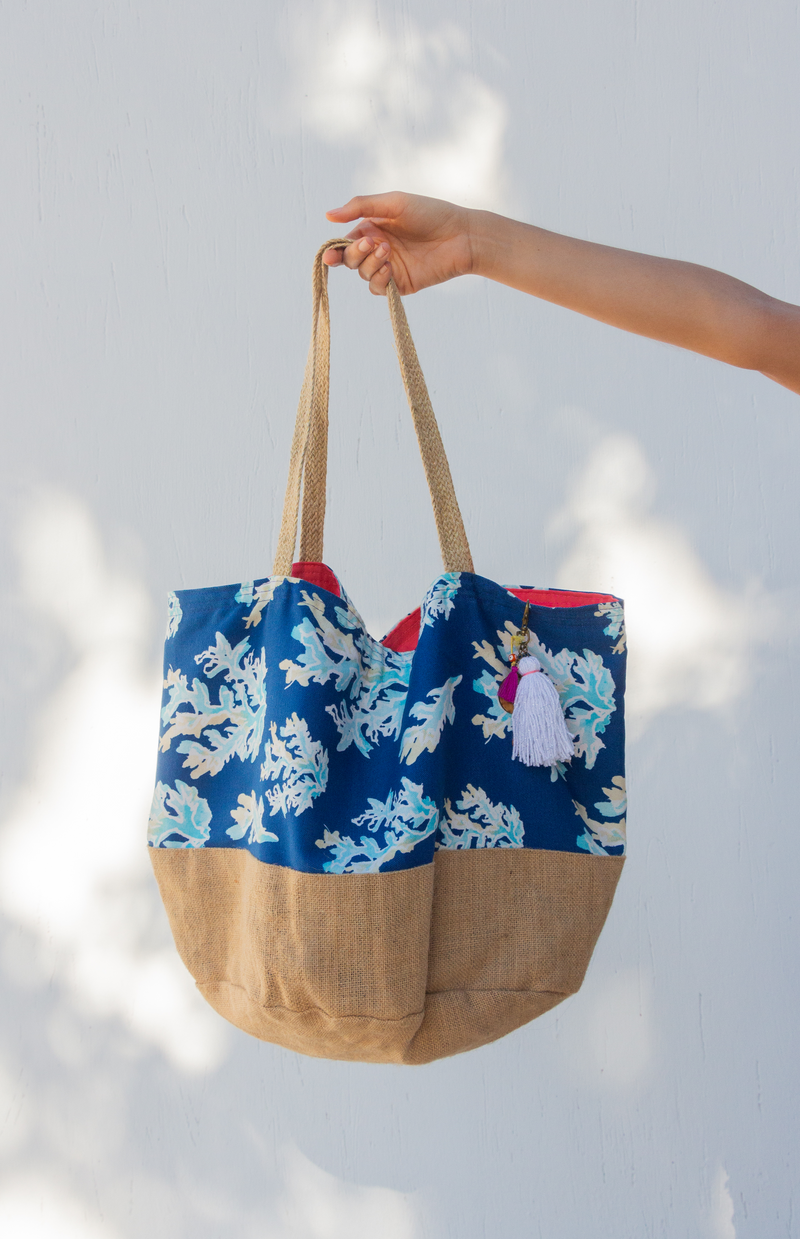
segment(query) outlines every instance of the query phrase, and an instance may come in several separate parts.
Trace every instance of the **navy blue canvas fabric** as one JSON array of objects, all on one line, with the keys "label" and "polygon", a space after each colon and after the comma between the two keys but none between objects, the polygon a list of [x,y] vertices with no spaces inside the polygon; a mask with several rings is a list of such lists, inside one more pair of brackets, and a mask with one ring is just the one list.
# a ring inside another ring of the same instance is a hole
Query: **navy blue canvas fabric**
[{"label": "navy blue canvas fabric", "polygon": [[525,605],[506,588],[472,573],[445,573],[435,581],[422,604],[417,649],[399,654],[373,639],[348,599],[302,579],[282,577],[171,594],[157,782],[149,829],[150,846],[170,848],[246,848],[260,861],[312,873],[390,872],[431,862],[436,848],[519,847],[620,856],[625,850],[624,694],[626,653],[622,603],[605,595],[582,606],[530,606],[530,649],[556,685],[577,750],[571,763],[532,769],[512,759],[511,718],[498,703],[497,689],[510,668],[511,635],[519,630]]}]

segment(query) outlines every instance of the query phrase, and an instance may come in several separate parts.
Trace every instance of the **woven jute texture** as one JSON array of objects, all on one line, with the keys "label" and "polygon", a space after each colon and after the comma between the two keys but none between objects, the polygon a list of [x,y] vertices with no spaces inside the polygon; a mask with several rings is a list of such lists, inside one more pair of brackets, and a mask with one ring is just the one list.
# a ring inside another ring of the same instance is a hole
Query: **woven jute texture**
[{"label": "woven jute texture", "polygon": [[[323,548],[326,490],[329,388],[330,376],[330,310],[327,285],[328,267],[321,259],[326,250],[352,244],[346,239],[334,238],[320,247],[314,259],[312,281],[312,335],[291,448],[289,471],[280,532],[273,570],[274,575],[289,576],[294,560],[302,489],[302,506],[298,560],[319,563],[323,558]],[[396,349],[428,483],[445,571],[475,571],[443,444],[399,293],[393,280],[388,284],[387,295]]]},{"label": "woven jute texture", "polygon": [[149,850],[178,949],[206,999],[226,1018],[251,1035],[312,1056],[364,1061],[421,1064],[493,1041],[543,1013],[579,988],[612,900],[624,859],[525,849],[438,851],[433,864],[392,873],[332,875],[306,874],[257,861],[247,850],[202,848]]}]

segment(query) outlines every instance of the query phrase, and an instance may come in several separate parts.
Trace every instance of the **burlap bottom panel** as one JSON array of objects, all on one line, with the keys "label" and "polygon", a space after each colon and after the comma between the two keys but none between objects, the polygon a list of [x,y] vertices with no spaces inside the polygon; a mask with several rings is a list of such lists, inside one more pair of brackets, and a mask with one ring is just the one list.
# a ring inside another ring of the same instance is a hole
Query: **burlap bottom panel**
[{"label": "burlap bottom panel", "polygon": [[438,851],[433,864],[392,873],[332,875],[309,874],[259,862],[247,850],[202,848],[149,850],[178,949],[204,997],[224,1017],[255,1037],[313,1056],[347,1060],[420,1064],[491,1042],[545,1012],[579,988],[613,897],[624,859],[525,849]]}]

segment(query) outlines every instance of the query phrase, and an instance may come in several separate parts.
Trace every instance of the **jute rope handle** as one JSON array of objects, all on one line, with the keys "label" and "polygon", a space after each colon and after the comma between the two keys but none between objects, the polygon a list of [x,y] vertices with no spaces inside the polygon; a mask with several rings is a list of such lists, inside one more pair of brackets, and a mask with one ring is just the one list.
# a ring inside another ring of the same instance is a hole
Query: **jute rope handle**
[{"label": "jute rope handle", "polygon": [[[326,487],[330,340],[330,316],[327,286],[328,269],[321,259],[326,250],[351,245],[348,239],[334,239],[321,246],[314,258],[312,285],[312,334],[290,453],[289,473],[273,575],[290,575],[294,557],[302,485],[303,499],[299,559],[305,562],[322,561]],[[475,571],[444,448],[399,293],[392,279],[386,289],[397,354],[429,487],[445,571]]]},{"label": "jute rope handle", "polygon": [[393,278],[386,289],[397,354],[429,488],[445,572],[474,572],[473,562],[444,447],[399,292]]},{"label": "jute rope handle", "polygon": [[[319,405],[320,387],[315,382],[317,369],[322,373],[329,373],[329,365],[317,366],[318,351],[329,352],[329,308],[327,302],[327,270],[320,272],[322,247],[314,261],[312,285],[312,332],[290,452],[289,470],[280,530],[273,567],[273,575],[290,576],[296,543],[300,495],[314,403]],[[327,441],[327,398],[322,410],[316,409],[316,421],[324,423]],[[323,465],[322,489],[324,514],[325,480],[327,451]]]}]

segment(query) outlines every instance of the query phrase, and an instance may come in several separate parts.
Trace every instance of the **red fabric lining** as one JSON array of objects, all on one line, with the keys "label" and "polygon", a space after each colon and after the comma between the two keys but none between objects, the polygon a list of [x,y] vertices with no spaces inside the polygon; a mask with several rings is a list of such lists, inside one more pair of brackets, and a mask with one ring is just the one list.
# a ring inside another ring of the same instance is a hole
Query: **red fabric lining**
[{"label": "red fabric lining", "polygon": [[386,647],[396,652],[408,652],[416,649],[418,642],[421,617],[421,608],[417,609],[402,620],[384,637],[381,643]]},{"label": "red fabric lining", "polygon": [[614,596],[594,593],[583,593],[557,589],[547,590],[515,588],[508,591],[523,602],[550,607],[575,607],[616,601]]},{"label": "red fabric lining", "polygon": [[330,568],[322,562],[298,561],[292,565],[291,576],[304,580],[311,584],[316,585],[334,594],[341,598],[341,588],[337,578]]}]

